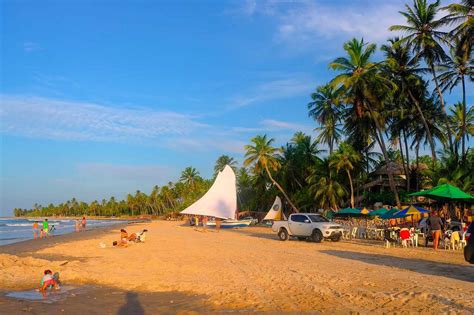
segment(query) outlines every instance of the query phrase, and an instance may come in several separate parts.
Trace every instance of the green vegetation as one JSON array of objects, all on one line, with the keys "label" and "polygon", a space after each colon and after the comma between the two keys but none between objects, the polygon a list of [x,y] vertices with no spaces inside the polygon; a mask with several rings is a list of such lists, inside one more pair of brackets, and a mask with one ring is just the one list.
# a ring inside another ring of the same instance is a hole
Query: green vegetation
[{"label": "green vegetation", "polygon": [[[298,131],[283,147],[274,147],[274,139],[264,135],[256,135],[245,148],[246,152],[242,168],[238,168],[234,158],[225,155],[218,158],[214,170],[214,177],[228,163],[237,173],[238,201],[240,210],[266,211],[277,194],[282,194],[288,209],[309,211],[319,208],[334,208],[371,204],[378,201],[400,206],[409,192],[448,182],[474,194],[474,152],[468,145],[469,137],[474,135],[474,109],[466,106],[467,82],[474,80],[474,62],[472,56],[474,17],[473,1],[466,0],[443,7],[439,1],[415,0],[411,6],[407,5],[402,14],[406,20],[405,24],[391,26],[391,30],[403,32],[405,36],[390,38],[380,49],[383,60],[376,60],[377,46],[360,39],[351,39],[343,45],[344,55],[334,59],[328,66],[335,72],[332,80],[316,88],[308,105],[308,115],[316,121],[317,139]],[[179,182],[160,187],[155,186],[149,196],[139,191],[118,202],[113,196],[109,200],[95,201],[89,204],[73,199],[62,204],[43,207],[36,205],[30,210],[15,209],[15,215],[127,215],[150,214],[158,215],[182,210],[207,191],[212,181],[203,179],[195,168],[189,167],[183,171]],[[446,95],[454,90],[460,91],[463,98],[452,104],[446,104]],[[422,148],[429,148],[430,156],[419,156]],[[319,145],[327,146],[328,150],[322,150]]]}]

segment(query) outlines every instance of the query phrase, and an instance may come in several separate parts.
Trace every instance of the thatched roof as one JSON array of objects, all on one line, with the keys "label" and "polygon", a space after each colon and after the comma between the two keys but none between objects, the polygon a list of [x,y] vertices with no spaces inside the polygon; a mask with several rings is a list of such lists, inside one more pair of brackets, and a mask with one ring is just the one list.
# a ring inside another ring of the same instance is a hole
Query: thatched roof
[{"label": "thatched roof", "polygon": [[[402,165],[395,162],[389,162],[389,164],[388,164],[390,172],[394,175],[402,175],[405,173]],[[388,175],[387,168],[385,164],[383,165],[373,172],[372,171],[371,175]]]}]

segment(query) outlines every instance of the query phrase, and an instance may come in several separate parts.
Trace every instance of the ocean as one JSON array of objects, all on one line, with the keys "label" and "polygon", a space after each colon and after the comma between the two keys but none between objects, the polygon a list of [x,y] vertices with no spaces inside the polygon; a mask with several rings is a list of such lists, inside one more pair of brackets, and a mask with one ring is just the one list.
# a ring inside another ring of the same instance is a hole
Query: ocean
[{"label": "ocean", "polygon": [[[32,226],[35,220],[36,219],[12,218],[0,218],[0,246],[15,243],[34,238]],[[75,231],[75,220],[71,219],[56,219],[48,218],[51,227],[53,224],[56,229],[53,234],[58,235],[70,233]],[[87,220],[87,228],[106,226],[123,222],[118,220]],[[42,220],[37,220],[41,229]]]}]

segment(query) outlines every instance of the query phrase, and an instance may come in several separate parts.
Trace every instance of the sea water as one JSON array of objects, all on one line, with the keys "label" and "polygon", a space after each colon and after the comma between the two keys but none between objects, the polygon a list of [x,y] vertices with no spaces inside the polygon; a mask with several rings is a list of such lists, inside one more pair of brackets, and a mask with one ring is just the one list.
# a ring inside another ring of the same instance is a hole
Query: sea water
[{"label": "sea water", "polygon": [[[0,246],[3,245],[15,243],[35,238],[34,237],[32,226],[36,220],[40,229],[42,226],[42,220],[37,219],[13,218],[0,218]],[[55,231],[51,234],[56,235],[71,233],[75,231],[75,219],[58,219],[48,218],[49,225],[50,227],[54,225]],[[124,221],[112,220],[87,220],[87,228],[91,228],[106,226],[123,222]]]}]

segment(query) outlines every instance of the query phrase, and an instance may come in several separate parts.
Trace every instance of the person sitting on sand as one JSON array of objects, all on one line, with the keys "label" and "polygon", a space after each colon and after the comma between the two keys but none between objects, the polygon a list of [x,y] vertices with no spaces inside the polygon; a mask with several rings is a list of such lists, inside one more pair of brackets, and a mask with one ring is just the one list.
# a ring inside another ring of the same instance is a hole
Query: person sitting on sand
[{"label": "person sitting on sand", "polygon": [[146,240],[146,235],[148,231],[149,230],[145,229],[141,232],[137,233],[137,237],[136,242],[145,242]]},{"label": "person sitting on sand", "polygon": [[57,273],[55,273],[55,277],[57,274],[57,278],[54,277],[52,271],[48,269],[44,271],[44,275],[41,281],[41,287],[39,290],[44,293],[47,288],[52,287],[56,290],[58,290],[60,289],[59,284],[59,274]]},{"label": "person sitting on sand", "polygon": [[120,246],[128,246],[128,234],[126,230],[122,229],[119,231],[121,232],[120,236],[120,240],[117,245]]},{"label": "person sitting on sand", "polygon": [[137,234],[136,233],[132,233],[128,238],[128,241],[132,242],[136,242],[137,238]]}]

